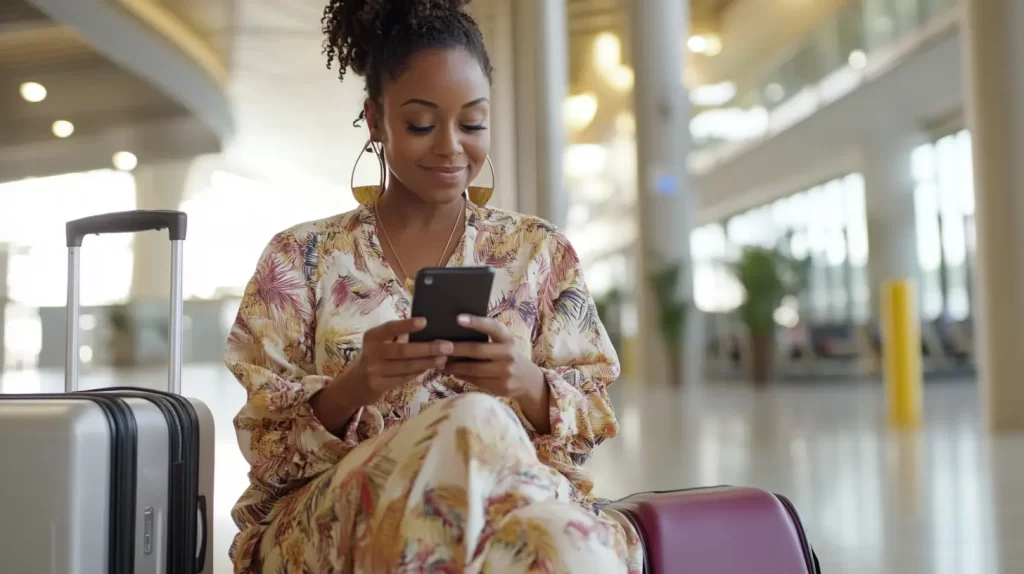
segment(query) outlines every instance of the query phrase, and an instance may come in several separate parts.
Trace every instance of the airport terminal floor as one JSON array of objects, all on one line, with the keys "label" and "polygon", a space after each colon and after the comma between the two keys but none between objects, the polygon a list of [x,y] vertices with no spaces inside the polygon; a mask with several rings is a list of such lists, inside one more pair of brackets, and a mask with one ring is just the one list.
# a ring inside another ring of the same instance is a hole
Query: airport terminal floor
[{"label": "airport terminal floor", "polygon": [[[1024,551],[1018,534],[1024,526],[1024,499],[1020,495],[1020,477],[1024,470],[1024,435],[990,435],[981,424],[974,382],[963,380],[929,382],[925,388],[925,426],[918,432],[893,432],[885,428],[884,399],[880,385],[871,382],[777,383],[760,392],[747,384],[707,382],[700,392],[678,392],[619,381],[612,394],[622,428],[619,437],[599,447],[589,465],[600,494],[613,499],[636,491],[722,484],[753,485],[788,495],[799,510],[827,574],[1008,574],[1020,572]],[[231,572],[226,549],[235,531],[228,512],[245,485],[247,468],[235,442],[231,419],[244,400],[243,388],[220,365],[186,365],[183,380],[184,394],[202,399],[212,408],[217,422],[215,509],[216,573]],[[61,371],[20,371],[0,375],[0,392],[60,391],[63,381]],[[84,375],[83,388],[127,384],[159,388],[167,382],[161,370],[99,371]]]}]

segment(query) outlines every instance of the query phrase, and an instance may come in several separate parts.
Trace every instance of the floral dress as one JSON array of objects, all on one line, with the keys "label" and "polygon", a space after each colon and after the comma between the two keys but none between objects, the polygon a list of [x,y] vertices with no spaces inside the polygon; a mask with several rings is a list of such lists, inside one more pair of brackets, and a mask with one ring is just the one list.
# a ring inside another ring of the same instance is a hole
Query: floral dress
[{"label": "floral dress", "polygon": [[364,332],[382,323],[410,316],[411,297],[387,263],[377,236],[374,210],[369,207],[293,227],[276,235],[267,246],[247,287],[225,349],[225,363],[247,391],[247,400],[234,420],[240,447],[250,465],[250,484],[231,513],[240,530],[229,550],[236,572],[637,572],[642,568],[643,551],[635,532],[619,514],[596,508],[592,482],[582,467],[594,447],[617,435],[618,425],[606,390],[619,374],[618,360],[587,290],[575,251],[564,235],[540,219],[467,203],[465,233],[448,266],[490,265],[496,272],[488,314],[509,328],[521,349],[542,368],[551,393],[550,433],[539,434],[514,401],[495,398],[454,377],[431,371],[358,411],[336,437],[316,419],[308,400],[357,357]]}]

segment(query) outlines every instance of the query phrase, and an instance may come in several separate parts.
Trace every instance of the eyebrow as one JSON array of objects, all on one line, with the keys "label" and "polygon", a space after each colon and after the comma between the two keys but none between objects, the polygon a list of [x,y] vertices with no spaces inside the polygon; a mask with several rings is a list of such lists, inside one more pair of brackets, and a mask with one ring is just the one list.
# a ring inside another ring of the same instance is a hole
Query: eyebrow
[{"label": "eyebrow", "polygon": [[[436,103],[426,100],[418,98],[412,98],[403,103],[400,107],[408,105],[416,104],[435,109],[439,107]],[[464,109],[469,108],[484,102],[490,101],[486,97],[482,97],[462,105]]]}]

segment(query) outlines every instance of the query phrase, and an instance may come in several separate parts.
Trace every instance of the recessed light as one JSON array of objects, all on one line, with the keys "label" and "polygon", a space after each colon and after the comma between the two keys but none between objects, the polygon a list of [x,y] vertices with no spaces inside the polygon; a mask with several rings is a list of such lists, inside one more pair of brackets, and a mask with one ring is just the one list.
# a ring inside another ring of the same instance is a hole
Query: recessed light
[{"label": "recessed light", "polygon": [[138,165],[138,159],[133,153],[126,151],[119,151],[113,155],[112,161],[114,166],[119,170],[124,171],[131,171]]},{"label": "recessed light", "polygon": [[867,64],[867,56],[865,52],[861,50],[853,50],[848,57],[848,62],[851,67],[859,70],[865,68]]},{"label": "recessed light", "polygon": [[43,101],[47,96],[47,91],[45,87],[38,83],[34,82],[26,82],[20,85],[20,94],[26,101],[34,103]]},{"label": "recessed light", "polygon": [[52,127],[52,131],[55,136],[61,138],[66,138],[73,134],[75,127],[70,121],[64,120],[58,120],[53,123]]}]

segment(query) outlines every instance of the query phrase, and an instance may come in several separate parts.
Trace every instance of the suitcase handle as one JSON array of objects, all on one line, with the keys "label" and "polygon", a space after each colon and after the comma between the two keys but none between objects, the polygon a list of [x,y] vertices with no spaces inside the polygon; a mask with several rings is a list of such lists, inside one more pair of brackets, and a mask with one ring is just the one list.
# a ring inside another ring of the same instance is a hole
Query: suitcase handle
[{"label": "suitcase handle", "polygon": [[187,214],[181,211],[159,210],[135,210],[96,215],[66,222],[67,245],[69,250],[68,266],[67,319],[65,381],[65,393],[78,391],[79,365],[80,274],[80,251],[84,235],[138,232],[152,230],[168,229],[172,252],[169,341],[170,351],[168,374],[168,392],[181,395],[183,299],[182,280],[182,247],[187,227]]},{"label": "suitcase handle", "polygon": [[66,225],[67,247],[81,247],[84,235],[138,232],[152,230],[168,229],[171,241],[183,241],[186,235],[187,221],[187,216],[184,212],[164,210],[136,210],[102,214],[69,221]]}]

